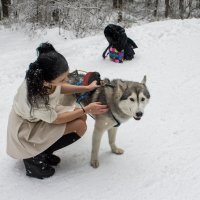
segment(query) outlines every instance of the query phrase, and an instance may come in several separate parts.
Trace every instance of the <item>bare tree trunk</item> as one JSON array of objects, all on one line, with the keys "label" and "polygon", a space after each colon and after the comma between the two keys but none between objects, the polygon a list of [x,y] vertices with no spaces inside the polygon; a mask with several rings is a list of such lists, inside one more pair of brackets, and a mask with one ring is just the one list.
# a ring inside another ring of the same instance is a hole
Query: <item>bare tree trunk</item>
[{"label": "bare tree trunk", "polygon": [[191,14],[192,10],[192,0],[189,0],[188,4],[189,10],[188,14],[186,18],[189,18]]},{"label": "bare tree trunk", "polygon": [[11,3],[11,0],[1,0],[3,14],[3,18],[8,18],[9,16],[9,7]]},{"label": "bare tree trunk", "polygon": [[113,9],[118,9],[119,10],[118,13],[118,23],[122,21],[122,8],[123,0],[113,0]]},{"label": "bare tree trunk", "polygon": [[113,8],[116,9],[118,5],[118,0],[113,0]]},{"label": "bare tree trunk", "polygon": [[156,17],[158,12],[158,6],[159,0],[157,0],[155,2],[155,6],[153,14],[155,18]]},{"label": "bare tree trunk", "polygon": [[0,22],[2,19],[2,12],[1,1],[0,4]]},{"label": "bare tree trunk", "polygon": [[165,17],[167,18],[169,15],[170,7],[170,3],[169,5],[170,1],[171,0],[165,0]]},{"label": "bare tree trunk", "polygon": [[119,8],[118,17],[118,23],[122,21],[122,8],[123,0],[118,0],[118,10]]},{"label": "bare tree trunk", "polygon": [[184,0],[179,0],[179,11],[181,19],[183,19],[184,9]]},{"label": "bare tree trunk", "polygon": [[39,5],[38,1],[35,2],[37,3],[36,6],[37,4],[36,9],[37,9],[36,16],[36,21],[38,24],[39,20]]},{"label": "bare tree trunk", "polygon": [[146,7],[148,7],[152,4],[152,0],[146,0],[145,3]]},{"label": "bare tree trunk", "polygon": [[120,10],[118,13],[118,23],[121,22],[122,22],[122,17],[123,19],[122,15],[122,12]]},{"label": "bare tree trunk", "polygon": [[117,9],[122,9],[123,0],[113,0],[113,8],[115,9],[119,8]]},{"label": "bare tree trunk", "polygon": [[196,8],[199,9],[200,7],[200,0],[196,0]]},{"label": "bare tree trunk", "polygon": [[123,0],[118,0],[118,8],[121,9],[122,9]]},{"label": "bare tree trunk", "polygon": [[2,5],[0,0],[0,22],[2,19]]},{"label": "bare tree trunk", "polygon": [[200,9],[200,0],[196,0],[196,6],[194,6],[198,9]]}]

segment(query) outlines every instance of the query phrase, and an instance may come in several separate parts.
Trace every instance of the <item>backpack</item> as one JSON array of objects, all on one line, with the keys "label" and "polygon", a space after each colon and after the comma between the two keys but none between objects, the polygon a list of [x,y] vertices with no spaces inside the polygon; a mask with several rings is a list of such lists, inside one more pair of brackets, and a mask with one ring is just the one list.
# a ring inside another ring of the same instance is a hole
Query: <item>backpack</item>
[{"label": "backpack", "polygon": [[[104,30],[104,34],[106,38],[109,43],[109,45],[103,53],[102,55],[104,60],[109,53],[109,55],[112,61],[122,63],[124,59],[125,60],[132,60],[134,56],[135,53],[133,49],[137,48],[137,46],[134,41],[127,37],[126,32],[125,34],[125,29],[120,26],[112,24],[109,24]],[[120,57],[115,56],[117,55],[113,53],[113,47],[118,54],[123,55],[123,58],[119,56]],[[107,53],[108,49],[110,51]]]},{"label": "backpack", "polygon": [[109,49],[109,53],[110,59],[114,62],[118,63],[122,63],[124,59],[124,50],[119,51],[115,48],[114,47],[110,47]]}]

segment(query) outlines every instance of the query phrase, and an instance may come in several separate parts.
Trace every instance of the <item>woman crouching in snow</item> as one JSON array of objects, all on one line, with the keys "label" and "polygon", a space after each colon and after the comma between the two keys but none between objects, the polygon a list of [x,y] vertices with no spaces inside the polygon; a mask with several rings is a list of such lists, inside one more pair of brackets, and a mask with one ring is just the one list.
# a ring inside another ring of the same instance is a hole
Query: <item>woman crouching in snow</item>
[{"label": "woman crouching in snow", "polygon": [[35,62],[30,64],[29,69],[27,70],[25,79],[15,95],[13,105],[9,118],[7,132],[7,153],[12,157],[16,159],[22,159],[24,163],[26,171],[26,175],[40,179],[54,175],[55,169],[51,166],[56,165],[60,162],[60,158],[52,153],[53,152],[73,143],[83,136],[86,131],[86,114],[89,113],[97,115],[108,111],[107,106],[97,102],[89,104],[81,109],[67,106],[60,105],[59,102],[61,94],[69,94],[86,92],[93,90],[98,87],[94,81],[89,86],[75,86],[66,83],[68,75],[68,64],[64,56],[57,52],[51,44],[47,43],[42,43],[37,49],[38,53],[38,57]]}]

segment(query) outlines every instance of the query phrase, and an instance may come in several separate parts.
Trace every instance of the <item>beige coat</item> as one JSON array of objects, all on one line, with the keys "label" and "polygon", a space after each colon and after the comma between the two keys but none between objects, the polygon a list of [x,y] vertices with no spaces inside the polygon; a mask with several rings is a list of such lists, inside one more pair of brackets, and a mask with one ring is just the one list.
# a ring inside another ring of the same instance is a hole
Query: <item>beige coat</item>
[{"label": "beige coat", "polygon": [[63,106],[59,104],[59,100],[61,96],[60,92],[62,87],[58,86],[53,94],[49,95],[49,99],[50,109],[46,109],[45,107],[38,109],[34,109],[33,113],[30,114],[30,107],[27,101],[27,95],[26,82],[24,81],[18,90],[16,95],[14,99],[13,106],[9,117],[7,131],[7,154],[16,159],[23,159],[32,157],[37,155],[45,150],[63,136],[67,124],[51,124],[57,117],[57,113],[68,112],[74,110],[74,106]]}]

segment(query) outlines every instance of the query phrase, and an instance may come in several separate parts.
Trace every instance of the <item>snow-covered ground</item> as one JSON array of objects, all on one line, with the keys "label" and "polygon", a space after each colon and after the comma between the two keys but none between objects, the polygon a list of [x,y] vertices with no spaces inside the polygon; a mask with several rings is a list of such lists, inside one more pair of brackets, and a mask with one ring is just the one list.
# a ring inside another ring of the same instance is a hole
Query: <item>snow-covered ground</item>
[{"label": "snow-covered ground", "polygon": [[[107,46],[107,42],[102,33],[96,36],[73,40],[65,40],[58,37],[56,31],[49,31],[47,35],[30,39],[22,33],[1,29],[0,34],[0,89],[1,93],[0,104],[0,200],[33,200],[37,199],[46,200],[76,200],[80,199],[87,200],[107,200],[111,199],[122,200],[200,200],[200,84],[200,19],[191,19],[189,20],[171,20],[163,22],[156,22],[140,26],[133,27],[127,30],[128,36],[132,38],[139,47],[136,51],[135,60],[118,64],[112,63],[109,59],[103,60],[101,54]],[[147,74],[147,85],[151,94],[151,100],[145,111],[144,117],[139,121],[131,120],[120,126],[117,137],[117,144],[125,150],[124,155],[118,156],[111,153],[108,143],[107,134],[104,135],[101,145],[100,154],[100,166],[97,170],[89,166],[92,131],[94,123],[93,119],[88,118],[88,129],[86,134],[81,140],[57,153],[63,160],[57,168],[54,177],[42,180],[33,179],[26,176],[22,161],[14,160],[6,155],[6,131],[7,121],[13,98],[18,87],[24,79],[25,72],[30,62],[36,60],[36,54],[35,50],[40,43],[47,41],[51,42],[57,50],[65,56],[69,63],[71,70],[78,69],[89,71],[99,71],[103,77],[124,79],[138,81],[142,80],[144,74]]]}]

